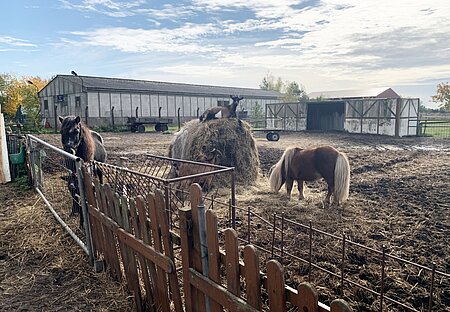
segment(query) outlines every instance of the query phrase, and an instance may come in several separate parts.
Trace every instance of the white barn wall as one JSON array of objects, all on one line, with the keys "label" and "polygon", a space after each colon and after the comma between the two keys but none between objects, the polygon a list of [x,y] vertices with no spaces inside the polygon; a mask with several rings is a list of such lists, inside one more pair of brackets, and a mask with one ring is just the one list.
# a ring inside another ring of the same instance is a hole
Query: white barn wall
[{"label": "white barn wall", "polygon": [[148,94],[142,94],[141,97],[141,108],[142,116],[149,116],[151,115],[150,112],[151,111],[150,106],[150,95]]}]

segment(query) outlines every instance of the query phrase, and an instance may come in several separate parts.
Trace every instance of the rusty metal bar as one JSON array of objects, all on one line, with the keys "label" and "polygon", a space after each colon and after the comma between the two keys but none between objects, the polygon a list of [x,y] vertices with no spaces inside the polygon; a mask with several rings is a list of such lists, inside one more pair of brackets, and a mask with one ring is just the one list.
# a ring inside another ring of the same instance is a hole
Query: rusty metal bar
[{"label": "rusty metal bar", "polygon": [[342,238],[342,251],[341,270],[341,286],[340,288],[341,292],[341,296],[343,299],[344,295],[344,277],[345,259],[345,250],[346,238],[345,233],[343,233]]},{"label": "rusty metal bar", "polygon": [[429,304],[428,311],[431,312],[432,310],[433,296],[434,286],[435,272],[436,264],[434,261],[432,264],[431,282],[430,291]]},{"label": "rusty metal bar", "polygon": [[383,243],[382,248],[382,264],[381,271],[382,269],[381,276],[381,282],[380,301],[380,311],[383,311],[384,288],[385,274],[385,258],[386,252],[385,254],[386,248],[386,247]]},{"label": "rusty metal bar", "polygon": [[309,257],[308,261],[309,265],[308,274],[308,282],[311,283],[312,264],[312,232],[313,234],[312,227],[312,220],[309,220],[309,229],[310,227],[309,234]]},{"label": "rusty metal bar", "polygon": [[250,207],[248,207],[247,216],[248,216],[247,227],[247,243],[250,244],[251,240],[251,234],[250,230],[251,222],[251,212]]},{"label": "rusty metal bar", "polygon": [[281,261],[283,264],[284,256],[284,212],[282,212],[281,219]]},{"label": "rusty metal bar", "polygon": [[274,253],[275,237],[276,221],[276,213],[274,213],[273,216],[273,223],[272,240],[271,257],[272,258],[274,258]]}]

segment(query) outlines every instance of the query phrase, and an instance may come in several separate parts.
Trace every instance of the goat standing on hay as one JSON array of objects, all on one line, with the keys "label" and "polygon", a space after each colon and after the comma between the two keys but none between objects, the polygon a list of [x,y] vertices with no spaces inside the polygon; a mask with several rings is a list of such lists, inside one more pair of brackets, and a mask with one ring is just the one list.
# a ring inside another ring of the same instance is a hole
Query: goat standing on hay
[{"label": "goat standing on hay", "polygon": [[230,96],[233,101],[232,103],[222,107],[220,106],[213,107],[206,110],[199,118],[200,121],[205,121],[214,119],[227,118],[235,118],[236,116],[236,112],[237,106],[239,103],[243,98],[244,97],[236,96]]},{"label": "goat standing on hay", "polygon": [[286,183],[286,189],[289,200],[291,195],[294,179],[298,182],[299,199],[304,199],[303,187],[304,181],[314,181],[322,177],[328,184],[328,192],[326,198],[326,203],[330,204],[331,195],[333,195],[333,201],[338,205],[346,200],[349,194],[350,172],[350,166],[347,158],[345,154],[330,146],[323,146],[317,148],[301,149],[297,147],[291,147],[286,149],[278,162],[271,168],[271,172],[269,180],[271,188],[274,192],[278,193],[283,184]]},{"label": "goat standing on hay", "polygon": [[[181,177],[199,174],[210,172],[214,170],[214,168],[209,166],[203,166],[198,164],[186,163],[181,163],[176,166],[176,176]],[[211,187],[211,183],[213,178],[212,174],[203,176],[181,181],[181,188],[183,189],[193,183],[197,183],[201,186],[203,190],[207,191]],[[218,150],[214,148],[214,149],[207,153],[199,157],[198,162],[202,162],[210,164],[215,164],[217,159],[222,153]]]}]

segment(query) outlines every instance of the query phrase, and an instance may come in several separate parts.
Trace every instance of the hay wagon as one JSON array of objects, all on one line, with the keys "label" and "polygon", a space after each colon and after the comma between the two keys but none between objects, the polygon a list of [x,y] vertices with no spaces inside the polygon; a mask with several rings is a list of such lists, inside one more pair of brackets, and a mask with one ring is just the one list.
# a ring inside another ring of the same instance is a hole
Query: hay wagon
[{"label": "hay wagon", "polygon": [[172,118],[150,117],[128,117],[127,125],[129,126],[131,131],[133,132],[137,132],[141,133],[145,132],[145,125],[155,125],[155,130],[158,132],[163,132],[168,130],[168,124],[174,123]]}]

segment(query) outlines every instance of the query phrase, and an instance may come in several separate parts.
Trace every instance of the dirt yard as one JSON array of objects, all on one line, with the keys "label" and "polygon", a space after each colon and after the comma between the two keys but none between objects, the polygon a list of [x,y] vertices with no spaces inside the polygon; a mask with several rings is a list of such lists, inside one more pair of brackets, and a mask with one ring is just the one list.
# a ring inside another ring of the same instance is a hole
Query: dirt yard
[{"label": "dirt yard", "polygon": [[[259,153],[262,175],[256,185],[238,187],[238,206],[249,207],[269,218],[275,213],[283,213],[288,218],[307,225],[310,219],[314,227],[339,236],[346,235],[347,239],[380,250],[384,243],[387,253],[430,267],[434,261],[438,270],[450,273],[450,248],[448,242],[450,234],[450,140],[426,138],[395,138],[379,136],[332,133],[282,133],[279,142],[268,142],[263,133],[259,132],[255,134]],[[0,303],[2,307],[13,306],[12,310],[20,309],[19,303],[23,301],[28,308],[39,307],[39,300],[58,300],[66,297],[79,304],[82,311],[92,303],[89,298],[99,297],[106,279],[91,274],[84,257],[66,235],[61,234],[56,222],[48,222],[52,217],[34,195],[20,191],[9,185],[0,187],[2,207],[0,214],[0,272],[10,278],[0,281]],[[291,202],[285,198],[283,189],[277,196],[270,192],[266,177],[268,170],[278,159],[287,146],[296,145],[303,147],[326,145],[333,146],[347,154],[352,168],[351,175],[350,198],[343,208],[324,207],[322,202],[326,191],[326,184],[320,181],[306,184],[306,200],[299,201],[295,190]],[[128,157],[130,167],[139,166],[146,153],[165,155],[172,135],[157,133],[132,134],[128,133],[103,133],[109,162],[117,165],[120,157]],[[389,295],[419,310],[428,307],[427,295],[429,275],[405,267],[388,269],[386,290]],[[356,252],[349,255],[348,274],[353,273],[363,280],[368,280],[379,276],[378,268],[373,267],[367,258]],[[442,278],[436,282],[434,311],[450,311],[450,288],[448,279]],[[365,293],[347,291],[345,298],[359,311],[370,311],[378,308],[377,299]],[[315,280],[322,300],[327,302],[330,297],[336,298],[339,293],[339,281],[317,274]],[[21,218],[21,210],[39,209],[38,216],[31,218],[37,224],[30,227],[28,223],[21,221],[14,225],[15,220]],[[303,280],[304,268],[300,266],[287,273],[291,283]],[[52,296],[43,291],[43,285],[50,289],[61,287],[73,288]],[[41,251],[34,244],[51,245],[61,249],[60,253]],[[291,235],[287,237],[287,246],[299,247],[297,237],[291,228]],[[59,146],[59,135],[41,135],[42,139]],[[126,310],[130,307],[109,307],[99,302],[95,310]],[[118,285],[115,290],[107,292],[111,297],[125,296]],[[329,251],[329,257],[339,257],[340,251],[338,246],[336,251]],[[76,278],[67,278],[67,273],[84,281],[78,285]],[[331,263],[327,257],[322,257],[321,264]],[[78,297],[68,296],[68,292],[81,295]],[[73,259],[67,263],[67,257],[73,253]],[[45,307],[52,307],[51,301],[46,303]],[[402,310],[392,306],[392,311]],[[55,280],[60,284],[53,287]],[[38,237],[29,240],[27,236]],[[401,276],[402,282],[396,282]]]}]

